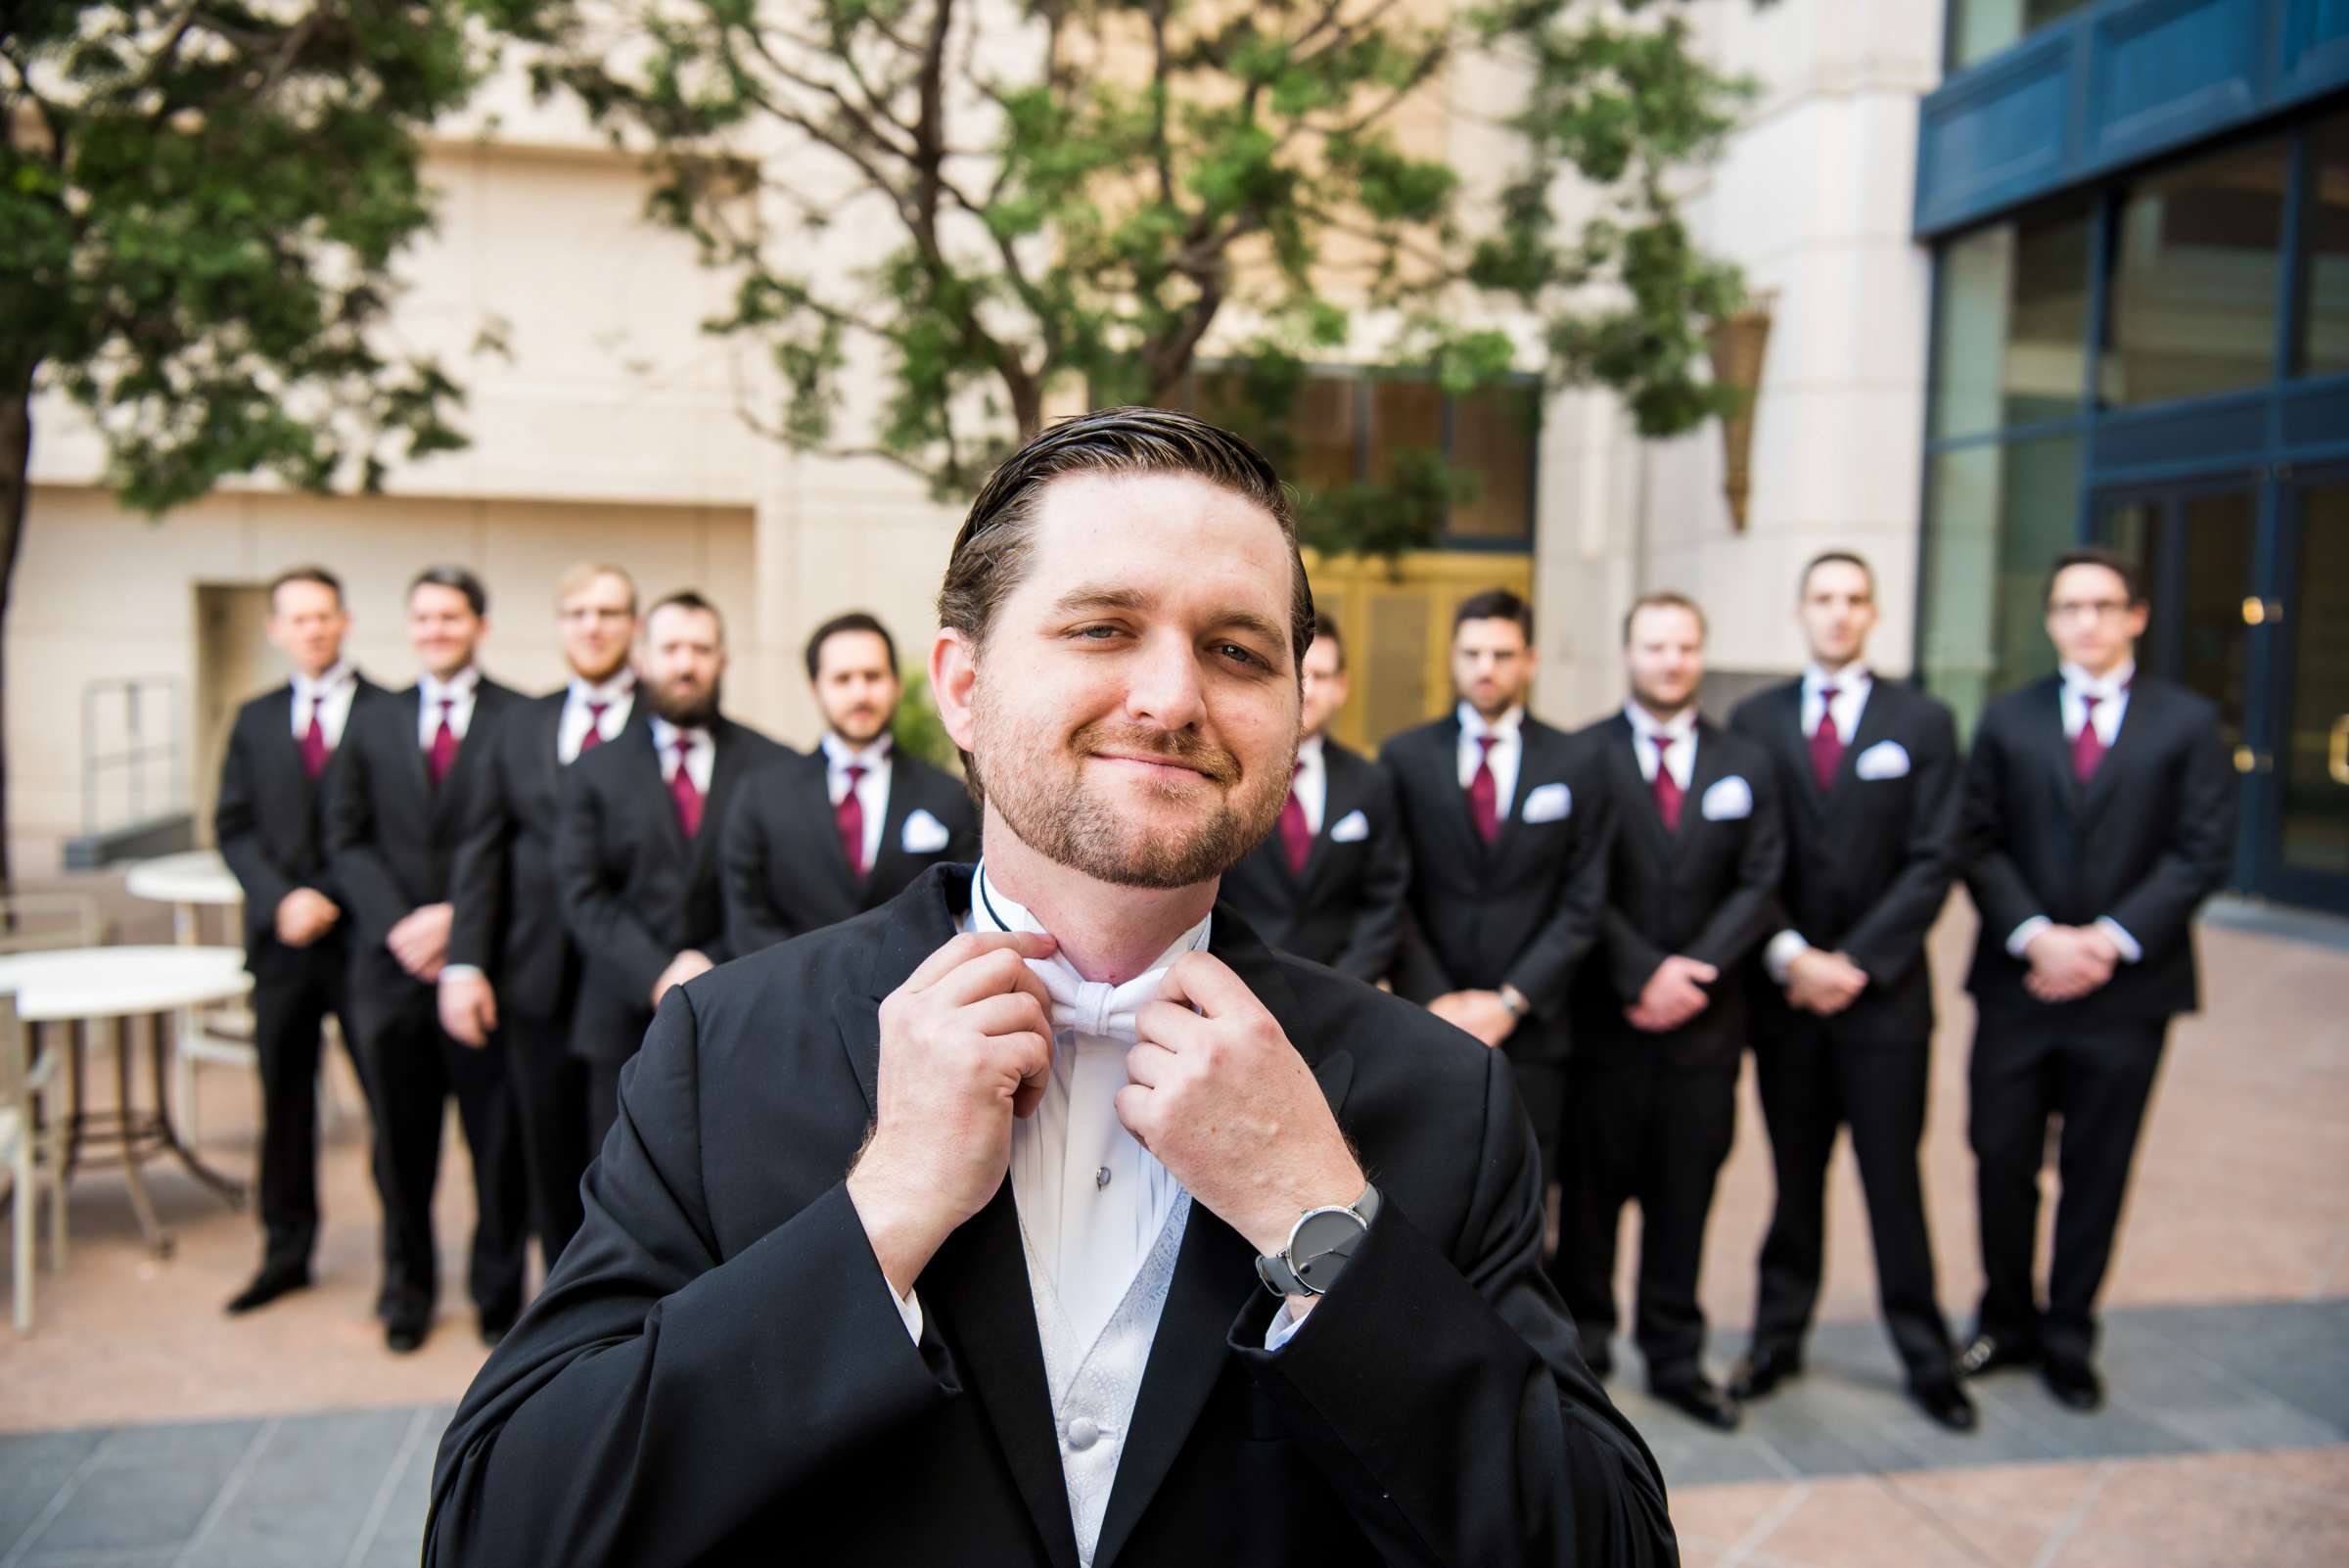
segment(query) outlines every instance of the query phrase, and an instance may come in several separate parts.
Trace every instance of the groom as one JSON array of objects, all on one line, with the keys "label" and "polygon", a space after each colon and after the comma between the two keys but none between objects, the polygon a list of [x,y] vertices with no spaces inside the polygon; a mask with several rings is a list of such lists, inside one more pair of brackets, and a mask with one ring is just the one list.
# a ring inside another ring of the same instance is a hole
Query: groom
[{"label": "groom", "polygon": [[1589,1375],[1542,1268],[1542,1174],[1504,1058],[1403,1000],[1266,947],[1215,902],[1220,876],[1272,829],[1288,789],[1313,611],[1284,492],[1253,448],[1186,415],[1120,408],[1066,422],[1015,453],[983,489],[952,549],[930,669],[942,715],[983,798],[983,867],[940,866],[888,906],[696,979],[668,995],[623,1083],[619,1124],[586,1181],[586,1222],[552,1279],[469,1393],[438,1455],[426,1562],[663,1565],[798,1560],[944,1564],[1671,1563],[1677,1554],[1655,1463]]}]

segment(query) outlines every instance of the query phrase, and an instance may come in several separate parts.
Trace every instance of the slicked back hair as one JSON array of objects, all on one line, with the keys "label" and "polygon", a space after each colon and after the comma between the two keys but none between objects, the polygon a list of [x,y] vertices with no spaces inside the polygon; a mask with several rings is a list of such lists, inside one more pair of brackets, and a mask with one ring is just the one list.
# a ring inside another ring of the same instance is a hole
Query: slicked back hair
[{"label": "slicked back hair", "polygon": [[1492,588],[1471,595],[1459,603],[1453,615],[1452,631],[1455,637],[1460,627],[1470,621],[1495,620],[1510,621],[1517,624],[1528,648],[1535,646],[1535,624],[1532,607],[1521,596],[1506,588]]},{"label": "slicked back hair", "polygon": [[1269,462],[1244,439],[1190,414],[1131,406],[1098,410],[1061,422],[1039,435],[1002,463],[980,490],[952,546],[938,601],[939,621],[983,647],[998,607],[1024,576],[1032,547],[1032,526],[1042,490],[1053,481],[1070,474],[1189,474],[1263,507],[1282,530],[1292,565],[1290,626],[1293,656],[1300,664],[1314,634],[1314,613],[1289,495]]},{"label": "slicked back hair", "polygon": [[1702,609],[1694,600],[1675,590],[1657,590],[1641,594],[1634,600],[1628,609],[1623,623],[1623,643],[1628,648],[1636,615],[1646,609],[1681,609],[1691,613],[1698,623],[1700,641],[1709,639],[1709,624]]},{"label": "slicked back hair", "polygon": [[661,610],[672,607],[709,614],[716,625],[718,645],[723,648],[725,640],[724,623],[722,616],[715,606],[696,590],[686,587],[664,595],[647,607],[642,623],[645,634],[649,635],[651,621]]},{"label": "slicked back hair", "polygon": [[464,596],[473,615],[479,618],[485,616],[488,601],[485,589],[476,575],[464,567],[451,564],[442,564],[427,568],[411,580],[408,591],[411,601],[415,590],[425,586],[436,586],[456,590]]},{"label": "slicked back hair", "polygon": [[1875,598],[1876,580],[1873,569],[1866,560],[1853,551],[1837,548],[1819,552],[1805,564],[1798,581],[1798,600],[1807,597],[1809,583],[1814,573],[1821,567],[1833,564],[1847,564],[1861,570],[1867,582],[1870,601]]},{"label": "slicked back hair", "polygon": [[2128,602],[2132,607],[2148,602],[2142,572],[2137,563],[2129,557],[2111,549],[2094,546],[2084,546],[2064,551],[2057,556],[2049,570],[2042,603],[2051,603],[2055,580],[2062,572],[2074,566],[2094,566],[2103,568],[2117,575],[2124,583]]},{"label": "slicked back hair", "polygon": [[309,583],[325,587],[334,594],[339,608],[343,606],[345,599],[343,585],[339,577],[322,566],[304,564],[292,567],[277,574],[267,585],[266,600],[270,613],[274,615],[277,609],[277,594],[282,587],[294,583]]},{"label": "slicked back hair", "polygon": [[809,680],[814,682],[820,671],[822,647],[833,636],[844,633],[866,632],[879,636],[884,645],[886,661],[893,674],[898,670],[898,656],[894,639],[878,618],[863,612],[850,612],[834,617],[815,628],[805,646],[805,663]]}]

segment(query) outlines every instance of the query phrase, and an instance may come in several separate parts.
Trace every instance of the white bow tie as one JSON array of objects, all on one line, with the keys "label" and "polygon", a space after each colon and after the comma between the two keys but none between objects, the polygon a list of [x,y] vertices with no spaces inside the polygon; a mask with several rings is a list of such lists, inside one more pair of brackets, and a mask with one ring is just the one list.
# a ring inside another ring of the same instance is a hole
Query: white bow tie
[{"label": "white bow tie", "polygon": [[1157,999],[1168,966],[1152,969],[1119,986],[1085,981],[1058,958],[1026,960],[1029,968],[1042,980],[1051,998],[1051,1022],[1055,1032],[1072,1031],[1079,1035],[1112,1039],[1130,1045],[1137,1043],[1136,1015],[1140,1006]]}]

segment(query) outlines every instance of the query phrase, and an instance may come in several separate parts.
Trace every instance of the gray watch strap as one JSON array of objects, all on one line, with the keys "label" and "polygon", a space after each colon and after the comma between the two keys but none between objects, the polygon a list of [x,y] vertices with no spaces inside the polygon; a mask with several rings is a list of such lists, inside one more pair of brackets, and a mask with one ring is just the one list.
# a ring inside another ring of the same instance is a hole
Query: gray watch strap
[{"label": "gray watch strap", "polygon": [[[1382,1201],[1373,1183],[1350,1206],[1310,1209],[1293,1224],[1288,1244],[1280,1253],[1257,1258],[1257,1272],[1268,1291],[1279,1297],[1320,1295],[1330,1287],[1375,1220]],[[1301,1255],[1300,1246],[1310,1225],[1322,1218],[1342,1223],[1345,1232],[1333,1240],[1308,1242]]]}]

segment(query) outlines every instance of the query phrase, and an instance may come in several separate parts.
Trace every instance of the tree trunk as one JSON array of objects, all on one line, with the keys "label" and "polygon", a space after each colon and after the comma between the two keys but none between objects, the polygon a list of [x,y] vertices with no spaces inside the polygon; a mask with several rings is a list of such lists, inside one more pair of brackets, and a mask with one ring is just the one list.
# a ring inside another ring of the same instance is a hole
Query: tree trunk
[{"label": "tree trunk", "polygon": [[7,623],[15,572],[27,516],[31,437],[31,393],[34,366],[28,363],[21,367],[9,366],[0,377],[0,896],[5,896],[13,887],[8,825],[8,783],[5,694]]}]

